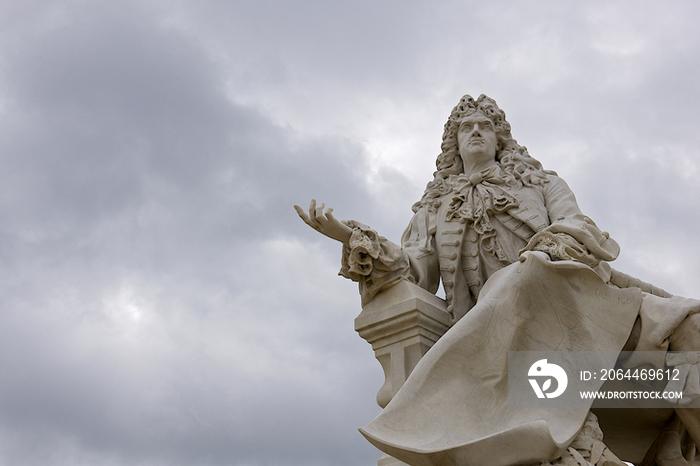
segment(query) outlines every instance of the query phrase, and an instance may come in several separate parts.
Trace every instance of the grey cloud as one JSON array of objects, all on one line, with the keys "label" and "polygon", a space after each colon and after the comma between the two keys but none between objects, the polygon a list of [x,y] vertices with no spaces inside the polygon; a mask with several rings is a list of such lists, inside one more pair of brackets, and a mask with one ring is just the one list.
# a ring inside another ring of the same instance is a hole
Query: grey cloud
[{"label": "grey cloud", "polygon": [[[678,284],[681,291],[690,291],[700,270],[692,263],[698,192],[672,161],[675,149],[690,171],[694,170],[697,48],[693,25],[675,17],[692,15],[694,6],[673,7],[654,24],[659,12],[640,8],[632,20],[609,12],[632,35],[653,24],[650,55],[607,56],[592,44],[608,30],[591,13],[603,4],[504,10],[506,3],[429,5],[425,3],[243,2],[117,2],[34,3],[2,7],[7,19],[0,37],[0,161],[0,369],[0,461],[9,464],[104,464],[367,465],[380,456],[355,430],[379,412],[373,401],[383,377],[368,345],[352,331],[352,319],[360,310],[356,287],[337,277],[339,248],[304,225],[290,206],[316,197],[345,218],[357,218],[397,241],[430,172],[416,189],[398,167],[374,165],[361,140],[343,130],[374,116],[367,112],[384,102],[415,113],[443,107],[430,163],[439,150],[440,125],[463,92],[492,94],[508,113],[516,138],[571,183],[585,211],[622,243],[621,269],[646,279]],[[332,131],[311,134],[307,123],[323,116],[336,122]],[[658,250],[668,256],[670,268],[656,267]]]},{"label": "grey cloud", "polygon": [[[154,27],[154,18],[133,11],[125,16],[90,4],[86,10],[71,11],[66,25],[25,41],[6,63],[4,75],[12,99],[2,139],[5,176],[2,216],[3,337],[2,366],[8,376],[0,391],[3,406],[0,425],[19,440],[0,454],[10,464],[269,464],[353,464],[355,445],[368,460],[375,455],[356,432],[338,434],[336,421],[352,419],[353,430],[373,415],[357,416],[357,410],[301,380],[282,380],[271,372],[266,383],[235,372],[224,364],[235,345],[213,350],[211,340],[226,340],[219,327],[235,332],[242,310],[230,307],[243,293],[273,295],[269,283],[251,282],[252,288],[242,289],[244,278],[264,273],[259,256],[265,242],[277,236],[294,239],[287,223],[301,224],[290,205],[308,201],[312,193],[354,190],[359,197],[366,196],[358,172],[365,156],[356,145],[335,139],[312,141],[280,128],[254,110],[227,101],[220,69],[192,42]],[[281,311],[260,302],[258,311],[272,322]],[[350,369],[347,359],[331,355],[319,358]],[[357,367],[339,375],[342,380],[357,377]],[[328,330],[318,329],[309,336],[328,338]],[[298,429],[299,419],[306,419],[311,428]],[[247,357],[254,361],[256,346],[251,346]],[[296,319],[308,318],[302,311],[293,314]],[[287,335],[286,345],[298,344]]]}]

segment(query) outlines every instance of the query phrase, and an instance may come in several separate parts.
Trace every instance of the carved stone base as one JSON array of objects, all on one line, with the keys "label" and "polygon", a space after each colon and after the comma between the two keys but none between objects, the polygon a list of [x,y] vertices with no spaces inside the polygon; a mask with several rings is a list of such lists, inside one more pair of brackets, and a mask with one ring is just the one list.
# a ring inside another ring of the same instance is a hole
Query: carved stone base
[{"label": "carved stone base", "polygon": [[420,359],[445,331],[450,327],[450,315],[446,311],[446,302],[431,293],[407,281],[403,281],[380,293],[366,305],[355,320],[355,330],[371,344],[377,358],[381,364],[385,375],[385,382],[377,394],[377,402],[383,409],[397,392]]},{"label": "carved stone base", "polygon": [[377,466],[409,466],[408,464],[386,454],[384,454],[377,462]]},{"label": "carved stone base", "polygon": [[[403,281],[380,293],[364,307],[360,314],[355,320],[355,330],[370,343],[384,371],[385,381],[377,394],[377,402],[383,409],[397,393],[420,359],[447,330],[451,323],[451,316],[446,310],[446,302],[435,295],[407,281]],[[388,455],[383,455],[378,461],[378,466],[409,466],[399,460]]]}]

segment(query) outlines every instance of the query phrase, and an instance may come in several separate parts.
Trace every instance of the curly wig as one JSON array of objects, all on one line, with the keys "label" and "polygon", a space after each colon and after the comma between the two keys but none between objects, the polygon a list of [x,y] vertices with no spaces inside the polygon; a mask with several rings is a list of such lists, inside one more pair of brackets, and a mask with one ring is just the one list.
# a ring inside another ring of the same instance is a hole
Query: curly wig
[{"label": "curly wig", "polygon": [[424,205],[428,205],[435,209],[439,204],[439,197],[451,191],[452,188],[450,178],[464,173],[463,165],[459,150],[457,135],[462,119],[468,116],[480,111],[493,122],[497,138],[496,162],[500,164],[505,174],[506,181],[510,186],[535,185],[542,184],[547,182],[546,172],[542,169],[541,163],[529,155],[526,148],[518,144],[511,134],[510,125],[506,120],[505,113],[492,98],[482,94],[476,100],[469,95],[463,96],[458,104],[453,109],[444,127],[441,146],[441,152],[438,156],[436,162],[437,170],[434,174],[434,179],[427,186],[423,196],[413,207],[414,212]]}]

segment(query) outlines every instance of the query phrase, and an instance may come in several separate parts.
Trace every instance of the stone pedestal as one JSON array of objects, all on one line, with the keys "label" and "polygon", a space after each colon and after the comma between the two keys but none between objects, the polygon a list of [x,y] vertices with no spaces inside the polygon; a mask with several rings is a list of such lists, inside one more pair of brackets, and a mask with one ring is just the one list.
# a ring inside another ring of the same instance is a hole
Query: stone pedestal
[{"label": "stone pedestal", "polygon": [[411,466],[393,457],[386,454],[384,454],[377,462],[377,466]]},{"label": "stone pedestal", "polygon": [[[371,301],[364,306],[362,311],[355,320],[355,330],[370,343],[384,371],[385,381],[377,394],[377,402],[383,409],[399,390],[420,359],[428,350],[447,330],[451,323],[451,316],[446,310],[446,302],[420,287],[406,281],[402,282],[380,293]],[[378,460],[378,466],[400,466],[406,464],[385,454]]]}]

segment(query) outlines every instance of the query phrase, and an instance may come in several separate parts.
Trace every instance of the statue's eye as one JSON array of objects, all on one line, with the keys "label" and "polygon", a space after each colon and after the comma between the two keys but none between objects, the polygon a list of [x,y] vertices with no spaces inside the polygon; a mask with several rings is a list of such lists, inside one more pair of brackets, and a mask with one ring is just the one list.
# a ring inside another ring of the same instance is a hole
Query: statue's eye
[{"label": "statue's eye", "polygon": [[471,131],[471,125],[467,124],[463,124],[460,128],[461,131]]}]

